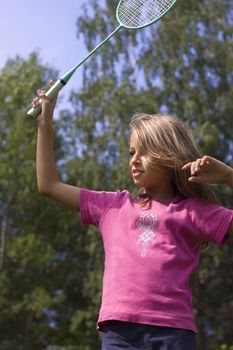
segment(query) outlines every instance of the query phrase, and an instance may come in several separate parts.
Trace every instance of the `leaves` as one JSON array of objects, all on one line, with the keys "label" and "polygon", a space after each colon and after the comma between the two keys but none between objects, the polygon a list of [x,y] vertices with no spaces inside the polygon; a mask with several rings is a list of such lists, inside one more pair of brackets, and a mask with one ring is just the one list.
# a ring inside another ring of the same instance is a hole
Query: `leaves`
[{"label": "leaves", "polygon": [[[112,38],[94,55],[85,64],[83,86],[79,91],[73,91],[70,97],[72,108],[61,112],[55,124],[55,146],[59,175],[65,182],[87,188],[102,190],[134,189],[128,171],[128,125],[133,114],[137,112],[168,112],[179,115],[192,127],[197,142],[203,152],[227,161],[232,161],[233,61],[232,48],[232,3],[225,0],[180,1],[174,10],[157,24],[140,31],[127,31],[123,29]],[[1,329],[0,348],[5,350],[68,349],[95,350],[100,347],[100,338],[95,328],[101,297],[101,288],[103,268],[103,249],[100,236],[95,228],[81,225],[78,214],[46,198],[42,198],[37,192],[35,174],[35,151],[36,135],[34,123],[25,116],[27,107],[38,88],[46,85],[50,78],[56,79],[57,73],[55,69],[43,66],[37,54],[33,53],[25,60],[17,57],[8,61],[0,74],[0,204],[0,227],[3,263],[0,275],[0,325]],[[210,348],[215,350],[232,345],[232,320],[228,311],[232,309],[232,241],[220,248],[214,246],[201,255],[201,265],[191,282],[194,293],[194,305],[199,327],[199,349]],[[83,14],[77,19],[77,31],[88,49],[92,49],[116,28],[115,12],[117,1],[104,1],[91,0],[83,7]],[[215,189],[225,206],[232,207],[232,192],[226,187],[216,185]]]}]

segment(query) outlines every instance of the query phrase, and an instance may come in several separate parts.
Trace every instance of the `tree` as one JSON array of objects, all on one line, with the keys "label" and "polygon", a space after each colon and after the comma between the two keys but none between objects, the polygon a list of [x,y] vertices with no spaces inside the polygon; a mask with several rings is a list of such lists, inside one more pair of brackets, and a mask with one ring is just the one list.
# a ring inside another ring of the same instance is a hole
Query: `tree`
[{"label": "tree", "polygon": [[[83,89],[72,94],[71,98],[74,108],[73,113],[65,113],[63,121],[69,133],[73,135],[72,142],[73,151],[79,160],[71,160],[72,165],[82,163],[81,171],[76,174],[81,179],[79,185],[99,189],[132,188],[127,171],[128,133],[128,124],[133,113],[138,111],[175,113],[184,119],[192,128],[197,141],[203,153],[210,154],[226,161],[232,161],[232,124],[230,119],[232,114],[232,76],[233,58],[231,49],[232,43],[232,2],[226,1],[191,1],[187,2],[180,1],[172,12],[158,24],[137,32],[121,31],[85,64]],[[200,332],[199,337],[200,349],[217,348],[222,343],[232,344],[233,340],[229,331],[231,327],[231,320],[226,318],[225,310],[231,307],[232,301],[230,290],[232,283],[231,268],[232,264],[231,243],[221,249],[214,247],[201,256],[202,263],[192,283],[194,291],[194,303]],[[82,34],[88,50],[92,49],[116,27],[114,13],[118,1],[102,1],[92,0],[84,8],[84,15],[77,19],[78,32]],[[221,186],[215,189],[226,206],[232,206],[231,192]],[[219,329],[219,324],[224,324],[224,328]],[[96,163],[100,171],[96,172]],[[66,166],[69,170],[69,161]]]},{"label": "tree", "polygon": [[[227,161],[232,161],[232,124],[230,118],[232,110],[232,74],[233,58],[230,48],[232,41],[232,2],[221,0],[184,1],[180,0],[174,10],[158,24],[137,32],[122,30],[85,63],[83,78],[83,87],[71,95],[72,108],[61,113],[55,124],[55,145],[57,162],[61,179],[71,184],[94,189],[113,190],[127,188],[134,191],[128,172],[128,124],[133,113],[140,111],[149,112],[171,112],[179,115],[191,126],[202,151]],[[35,180],[35,126],[25,115],[25,101],[30,102],[33,92],[52,77],[56,78],[57,72],[42,65],[36,54],[32,54],[27,61],[17,58],[8,62],[0,75],[0,141],[1,145],[0,164],[0,216],[1,244],[0,303],[1,307],[0,322],[1,330],[0,347],[6,350],[27,350],[44,348],[50,350],[96,350],[101,344],[95,328],[100,301],[103,260],[102,243],[96,229],[82,226],[78,217],[73,211],[38,195]],[[221,344],[229,345],[233,344],[230,312],[232,305],[232,242],[222,248],[213,247],[201,256],[202,264],[192,281],[195,310],[200,331],[199,340],[201,350],[219,349]],[[116,27],[114,13],[118,1],[104,1],[90,0],[84,8],[82,16],[78,18],[77,29],[90,51]],[[224,204],[232,207],[232,193],[220,185],[216,189]]]},{"label": "tree", "polygon": [[[0,75],[0,141],[1,145],[0,164],[0,177],[1,201],[0,220],[1,240],[0,303],[1,307],[0,324],[1,329],[0,342],[0,348],[5,350],[18,349],[26,350],[46,348],[50,345],[55,344],[59,346],[78,344],[79,334],[73,332],[73,320],[79,311],[85,308],[83,280],[86,266],[85,261],[86,255],[84,243],[84,228],[80,228],[78,216],[72,215],[72,221],[70,211],[47,199],[40,197],[36,189],[35,166],[35,142],[36,138],[35,125],[26,115],[26,101],[30,101],[38,87],[43,86],[51,78],[56,78],[57,72],[49,68],[44,67],[36,54],[31,54],[28,60],[23,60],[18,57],[7,62]],[[55,144],[57,161],[63,159],[65,150],[62,137],[55,131]]]}]

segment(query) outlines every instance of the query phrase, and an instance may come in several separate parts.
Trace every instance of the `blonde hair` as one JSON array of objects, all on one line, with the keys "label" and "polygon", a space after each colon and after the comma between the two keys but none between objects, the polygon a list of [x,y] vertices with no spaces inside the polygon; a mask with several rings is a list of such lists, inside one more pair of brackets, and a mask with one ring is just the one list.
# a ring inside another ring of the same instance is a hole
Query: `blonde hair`
[{"label": "blonde hair", "polygon": [[135,114],[132,118],[129,126],[130,128],[130,134],[134,133],[136,135],[137,145],[142,153],[146,155],[148,160],[152,167],[155,165],[161,165],[173,169],[173,176],[172,181],[175,192],[183,195],[186,197],[195,197],[211,203],[218,203],[218,200],[208,184],[188,182],[189,172],[182,170],[182,166],[189,162],[194,161],[202,156],[195,143],[191,130],[182,120],[174,116],[165,114]]}]

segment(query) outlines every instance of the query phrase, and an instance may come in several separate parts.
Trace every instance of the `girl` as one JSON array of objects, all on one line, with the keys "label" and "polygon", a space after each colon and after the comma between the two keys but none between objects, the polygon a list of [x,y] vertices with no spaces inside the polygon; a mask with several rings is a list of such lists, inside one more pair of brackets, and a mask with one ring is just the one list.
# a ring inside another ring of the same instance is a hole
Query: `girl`
[{"label": "girl", "polygon": [[201,157],[190,132],[182,121],[175,117],[164,115],[152,115],[142,114],[134,116],[130,124],[130,157],[129,166],[134,183],[140,190],[135,199],[128,191],[114,192],[98,192],[71,186],[61,182],[58,177],[54,160],[52,119],[56,100],[49,101],[42,90],[31,104],[34,108],[39,102],[39,97],[43,100],[42,113],[38,118],[38,133],[36,162],[37,180],[39,192],[80,211],[83,223],[97,225],[102,235],[105,253],[105,268],[104,273],[102,303],[97,326],[102,335],[102,350],[128,349],[189,350],[196,350],[195,335],[197,331],[192,308],[192,298],[188,283],[190,275],[198,265],[199,254],[202,243],[206,241],[222,244],[233,231],[233,211],[220,206],[208,184],[224,182],[233,189],[233,169],[218,160],[207,156]]}]

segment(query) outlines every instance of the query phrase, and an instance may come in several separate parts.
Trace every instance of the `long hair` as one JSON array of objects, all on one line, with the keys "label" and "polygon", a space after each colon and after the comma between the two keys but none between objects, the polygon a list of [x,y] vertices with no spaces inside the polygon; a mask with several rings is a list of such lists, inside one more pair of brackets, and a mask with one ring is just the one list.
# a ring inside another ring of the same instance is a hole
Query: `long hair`
[{"label": "long hair", "polygon": [[195,143],[191,130],[182,120],[174,116],[165,114],[135,114],[132,118],[129,126],[130,128],[130,134],[135,133],[138,149],[146,155],[151,167],[161,165],[173,169],[173,175],[172,180],[174,191],[186,197],[195,197],[211,203],[218,203],[218,200],[208,184],[188,182],[189,175],[187,171],[182,170],[182,166],[189,162],[194,161],[202,156]]}]

